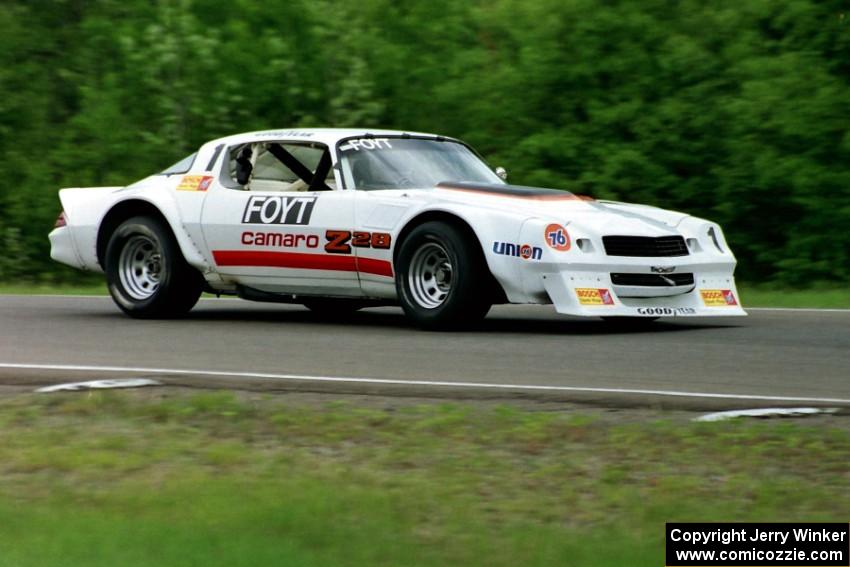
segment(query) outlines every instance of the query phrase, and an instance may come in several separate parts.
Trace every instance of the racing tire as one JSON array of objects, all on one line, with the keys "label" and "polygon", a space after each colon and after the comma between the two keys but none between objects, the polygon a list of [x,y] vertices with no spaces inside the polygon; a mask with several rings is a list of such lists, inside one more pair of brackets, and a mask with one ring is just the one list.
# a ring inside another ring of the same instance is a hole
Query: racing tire
[{"label": "racing tire", "polygon": [[203,289],[203,279],[200,273],[186,262],[170,229],[164,221],[146,216],[137,216],[124,221],[111,235],[107,245],[104,259],[106,278],[109,291],[114,301],[123,312],[132,317],[146,319],[179,317],[186,314],[197,302]]},{"label": "racing tire", "polygon": [[486,315],[492,305],[491,276],[476,238],[447,223],[432,220],[417,227],[401,243],[396,263],[396,287],[399,301],[407,317],[422,328],[430,330],[457,329],[477,323]]},{"label": "racing tire", "polygon": [[342,317],[355,312],[365,307],[364,303],[355,299],[337,298],[313,298],[315,299],[303,300],[303,305],[317,315],[325,318],[336,317]]}]

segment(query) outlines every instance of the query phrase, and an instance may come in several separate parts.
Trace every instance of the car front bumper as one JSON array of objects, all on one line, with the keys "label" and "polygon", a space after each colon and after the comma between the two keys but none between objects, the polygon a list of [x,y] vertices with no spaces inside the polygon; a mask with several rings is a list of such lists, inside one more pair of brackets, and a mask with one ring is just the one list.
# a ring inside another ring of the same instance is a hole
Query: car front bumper
[{"label": "car front bumper", "polygon": [[[741,305],[734,277],[735,259],[730,255],[694,255],[681,258],[619,258],[613,261],[611,257],[589,256],[578,262],[554,262],[524,263],[523,281],[526,293],[541,302],[552,302],[559,313],[582,316],[617,316],[640,317],[679,316],[692,317],[743,316],[748,315]],[[693,274],[693,283],[671,286],[617,285],[612,280],[612,274],[647,276],[657,275],[659,270],[680,275]]]},{"label": "car front bumper", "polygon": [[[559,313],[582,316],[617,316],[640,317],[681,316],[690,317],[743,316],[747,315],[741,305],[734,279],[730,276],[703,274],[698,275],[694,285],[687,291],[665,296],[631,297],[617,295],[617,286],[611,284],[609,272],[555,272],[541,275],[543,287]],[[648,291],[655,292],[658,288],[648,288]]]}]

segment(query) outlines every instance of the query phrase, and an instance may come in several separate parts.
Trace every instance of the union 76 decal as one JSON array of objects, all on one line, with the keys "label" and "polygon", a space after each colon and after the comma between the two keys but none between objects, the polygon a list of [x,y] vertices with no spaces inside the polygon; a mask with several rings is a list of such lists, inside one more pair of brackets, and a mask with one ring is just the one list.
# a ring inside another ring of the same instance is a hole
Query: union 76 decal
[{"label": "union 76 decal", "polygon": [[569,251],[571,246],[571,242],[569,234],[564,226],[552,223],[545,228],[544,235],[545,241],[549,247],[557,251]]}]

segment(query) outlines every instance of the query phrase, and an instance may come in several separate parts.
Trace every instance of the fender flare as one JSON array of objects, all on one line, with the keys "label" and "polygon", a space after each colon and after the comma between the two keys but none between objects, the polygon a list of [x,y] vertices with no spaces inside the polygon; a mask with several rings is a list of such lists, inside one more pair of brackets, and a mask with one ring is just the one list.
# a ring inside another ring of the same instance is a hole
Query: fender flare
[{"label": "fender flare", "polygon": [[412,230],[424,223],[434,221],[446,222],[455,226],[475,239],[486,264],[492,280],[495,303],[507,303],[511,290],[506,287],[505,283],[504,274],[500,274],[494,271],[494,266],[485,250],[483,237],[480,230],[476,230],[473,223],[460,211],[435,207],[418,211],[403,222],[396,238],[396,244],[393,250],[393,266],[397,263],[397,256],[400,249],[400,245]]},{"label": "fender flare", "polygon": [[98,224],[98,231],[96,243],[96,251],[99,264],[103,269],[106,247],[113,232],[121,223],[132,217],[145,215],[158,217],[168,225],[186,261],[202,273],[210,272],[210,267],[199,248],[182,227],[182,222],[175,207],[160,207],[149,199],[135,195],[112,204]]}]

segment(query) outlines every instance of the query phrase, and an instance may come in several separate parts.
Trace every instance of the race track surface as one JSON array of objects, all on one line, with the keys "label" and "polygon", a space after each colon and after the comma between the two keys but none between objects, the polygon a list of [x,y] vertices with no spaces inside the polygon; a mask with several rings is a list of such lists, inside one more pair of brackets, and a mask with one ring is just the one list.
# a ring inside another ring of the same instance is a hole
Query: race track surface
[{"label": "race track surface", "polygon": [[261,304],[225,299],[203,299],[186,320],[142,321],[126,318],[108,298],[0,296],[0,384],[35,384],[136,375],[165,377],[173,383],[261,387],[318,391],[373,392],[389,389],[410,395],[449,395],[455,383],[466,383],[460,390],[486,396],[544,396],[617,405],[690,403],[708,407],[744,407],[771,405],[850,405],[850,311],[780,310],[752,310],[749,318],[664,320],[641,330],[619,328],[598,320],[567,318],[544,306],[502,306],[495,308],[477,330],[457,333],[422,332],[409,326],[398,308],[365,309],[345,320],[323,320],[300,306]]}]

